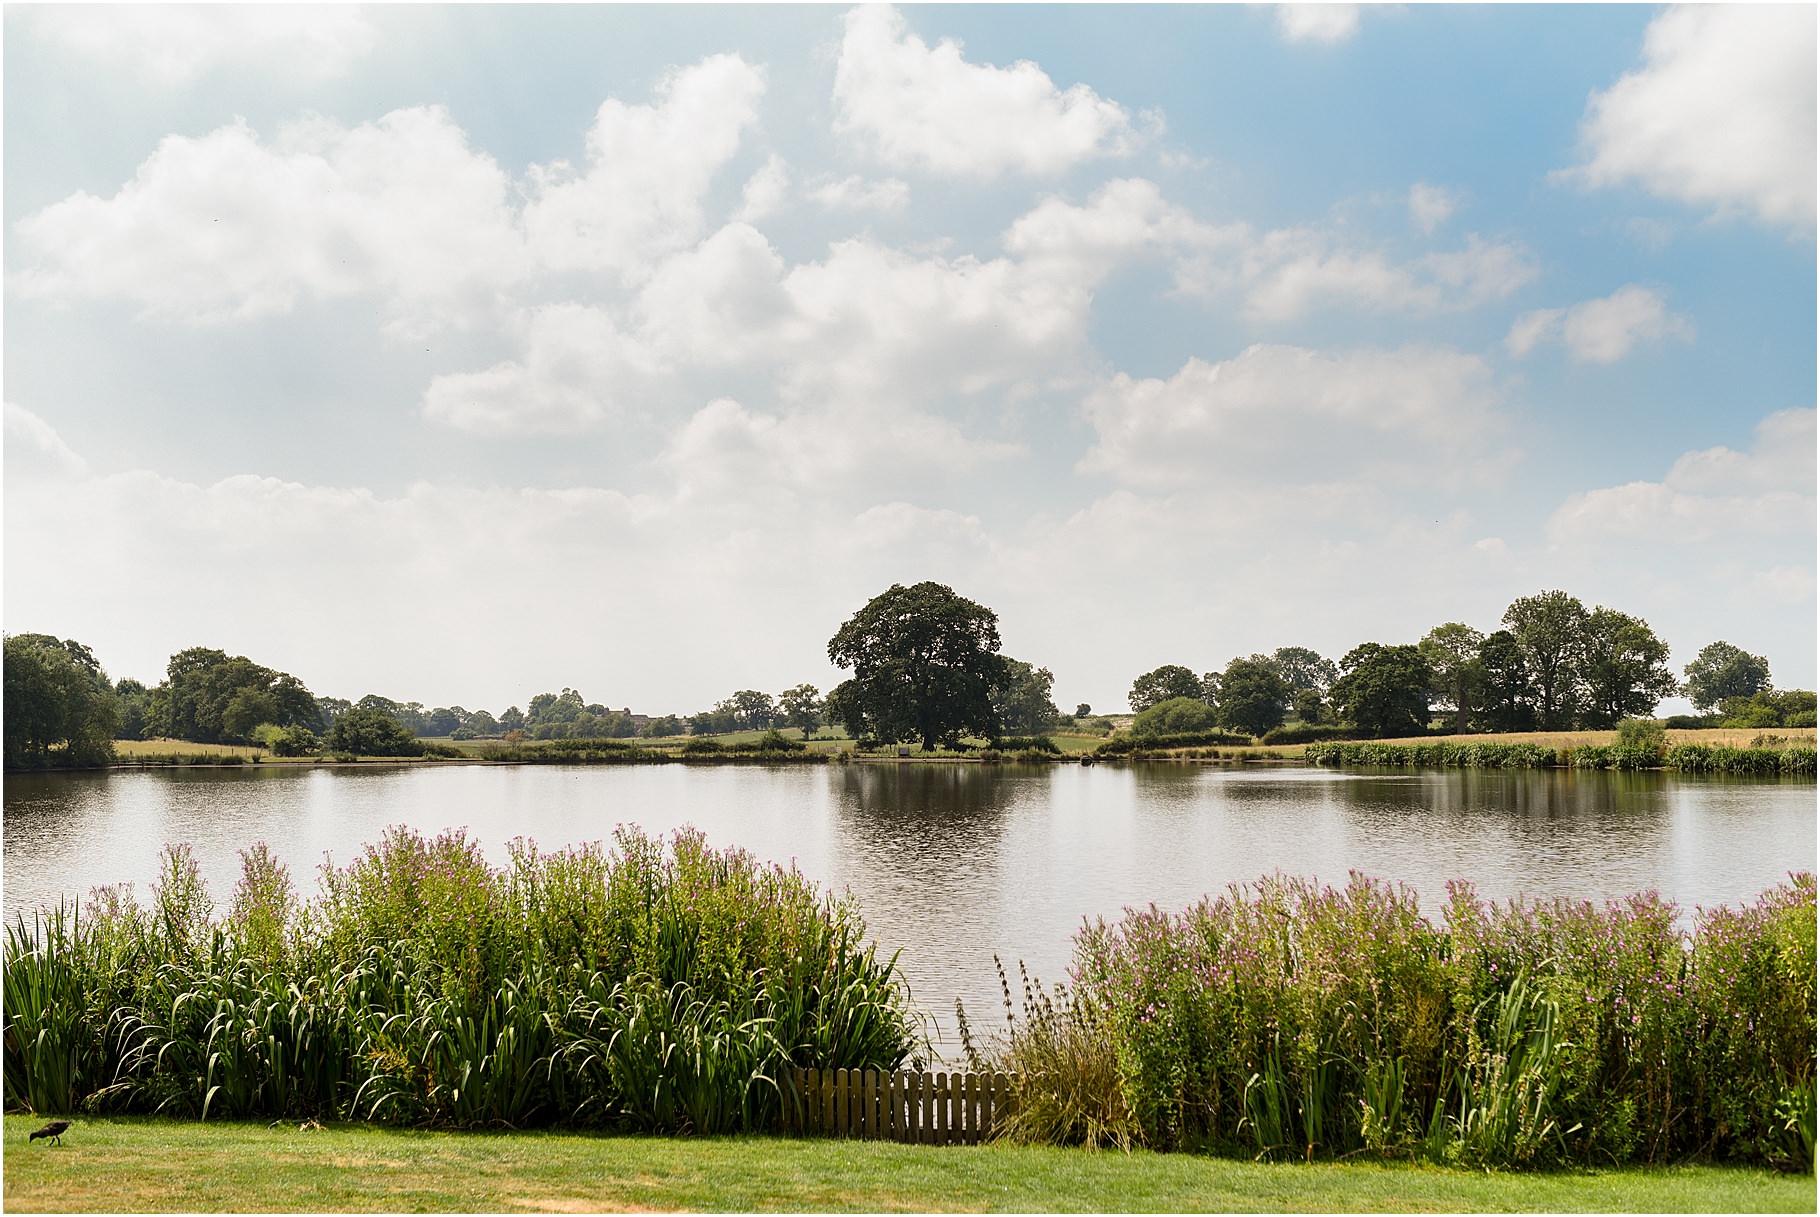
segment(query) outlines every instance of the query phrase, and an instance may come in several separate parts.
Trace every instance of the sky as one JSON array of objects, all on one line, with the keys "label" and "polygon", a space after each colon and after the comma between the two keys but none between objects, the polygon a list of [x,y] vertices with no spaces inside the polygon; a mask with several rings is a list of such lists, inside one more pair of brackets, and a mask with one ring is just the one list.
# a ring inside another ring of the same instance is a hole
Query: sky
[{"label": "sky", "polygon": [[707,6],[5,7],[5,628],[80,639],[114,676],[157,682],[175,650],[210,645],[297,675],[316,693],[498,710],[561,687],[637,713],[691,713],[739,689],[837,683],[825,646],[844,620],[890,584],[935,580],[997,611],[1005,653],[1053,671],[1056,702],[1118,712],[1136,675],[1168,662],[1207,672],[1254,651],[1406,643],[1448,620],[1491,631],[1512,599],[1554,587],[1648,620],[1679,669],[1717,638],[1768,657],[1778,687],[1815,687],[1815,10],[1813,6]]}]

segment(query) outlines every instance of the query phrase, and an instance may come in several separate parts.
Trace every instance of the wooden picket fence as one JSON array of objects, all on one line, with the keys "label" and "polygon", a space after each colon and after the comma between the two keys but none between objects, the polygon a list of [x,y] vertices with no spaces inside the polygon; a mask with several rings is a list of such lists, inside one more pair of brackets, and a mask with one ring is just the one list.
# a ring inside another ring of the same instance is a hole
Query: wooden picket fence
[{"label": "wooden picket fence", "polygon": [[1003,1074],[991,1074],[792,1068],[793,1091],[784,1095],[784,1130],[798,1134],[890,1140],[927,1144],[975,1144],[988,1139],[1011,1108],[1011,1079]]}]

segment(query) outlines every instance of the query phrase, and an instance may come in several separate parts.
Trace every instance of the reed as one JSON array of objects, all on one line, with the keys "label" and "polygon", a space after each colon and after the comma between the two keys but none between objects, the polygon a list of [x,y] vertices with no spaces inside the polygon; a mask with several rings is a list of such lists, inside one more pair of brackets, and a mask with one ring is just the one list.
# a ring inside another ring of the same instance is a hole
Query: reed
[{"label": "reed", "polygon": [[42,1112],[148,1112],[200,1118],[346,1118],[453,1127],[564,1125],[710,1134],[776,1127],[780,1079],[790,1067],[894,1069],[921,1046],[895,957],[880,960],[851,901],[821,895],[799,872],[763,865],[742,850],[714,851],[692,830],[661,839],[622,829],[610,850],[595,844],[546,854],[527,841],[512,842],[508,866],[494,869],[463,832],[434,837],[394,828],[345,866],[323,865],[315,898],[299,900],[286,869],[260,845],[242,853],[243,877],[219,920],[187,847],[169,847],[149,907],[125,889],[103,889],[80,914],[66,908],[8,927],[4,959],[7,1106]]}]

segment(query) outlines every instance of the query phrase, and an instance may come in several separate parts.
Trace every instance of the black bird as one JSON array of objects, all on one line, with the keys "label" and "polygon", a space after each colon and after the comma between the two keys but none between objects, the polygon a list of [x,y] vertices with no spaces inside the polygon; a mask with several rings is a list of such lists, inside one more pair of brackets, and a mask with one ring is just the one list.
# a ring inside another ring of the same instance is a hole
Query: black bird
[{"label": "black bird", "polygon": [[54,1144],[60,1145],[60,1136],[70,1128],[70,1122],[66,1120],[53,1120],[29,1135],[28,1142],[42,1138],[50,1138]]}]

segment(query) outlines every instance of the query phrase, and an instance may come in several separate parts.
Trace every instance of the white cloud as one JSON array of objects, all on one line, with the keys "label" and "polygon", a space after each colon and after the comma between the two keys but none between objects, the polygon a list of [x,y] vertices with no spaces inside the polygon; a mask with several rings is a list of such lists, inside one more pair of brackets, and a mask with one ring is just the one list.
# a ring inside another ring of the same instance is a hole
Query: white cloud
[{"label": "white cloud", "polygon": [[954,176],[990,178],[1006,171],[1050,175],[1094,157],[1127,151],[1134,139],[1127,111],[1080,83],[1061,91],[1036,63],[1021,61],[1008,68],[967,63],[958,40],[945,39],[933,48],[907,30],[903,17],[891,6],[865,6],[849,11],[835,79],[836,132],[855,137],[886,165]]},{"label": "white cloud", "polygon": [[1657,16],[1646,31],[1642,65],[1590,99],[1581,131],[1586,162],[1562,175],[1598,188],[1633,182],[1656,195],[1720,213],[1751,212],[1764,223],[1812,235],[1816,212],[1816,14],[1812,4],[1680,5]]},{"label": "white cloud", "polygon": [[[636,281],[659,259],[700,237],[702,197],[756,115],[763,74],[735,56],[720,54],[674,74],[661,85],[656,106],[604,101],[587,136],[588,166],[579,174],[563,162],[532,167],[523,214],[514,207],[515,183],[489,156],[475,151],[443,107],[401,109],[350,129],[318,117],[288,124],[269,145],[241,119],[201,137],[168,136],[112,199],[77,193],[20,220],[15,231],[31,262],[15,279],[24,293],[55,299],[83,296],[127,298],[151,314],[207,324],[286,312],[300,298],[333,299],[374,292],[389,298],[394,331],[408,331],[485,314],[535,270],[603,272]],[[782,167],[767,166],[747,203],[766,203]]]},{"label": "white cloud", "polygon": [[778,415],[752,410],[731,399],[716,399],[699,410],[675,433],[659,461],[675,475],[678,503],[750,515],[803,503],[839,503],[897,493],[927,493],[932,485],[1023,454],[1019,445],[973,440],[947,419],[920,411],[873,409],[861,402],[835,409],[809,409]]},{"label": "white cloud", "polygon": [[1809,408],[1775,412],[1758,424],[1753,451],[1744,454],[1725,446],[1683,454],[1661,482],[1637,482],[1575,494],[1561,505],[1549,522],[1549,539],[1561,545],[1644,540],[1681,545],[1710,543],[1736,550],[1766,541],[1777,543],[1777,552],[1812,554],[1815,523],[1815,412]]},{"label": "white cloud", "polygon": [[53,428],[39,416],[23,406],[7,401],[4,405],[4,438],[6,477],[11,484],[44,479],[63,479],[85,476],[88,471],[87,462],[67,445]]},{"label": "white cloud", "polygon": [[1608,297],[1586,301],[1567,308],[1533,310],[1518,316],[1505,340],[1506,349],[1514,356],[1525,356],[1544,340],[1560,339],[1573,359],[1582,363],[1613,363],[1627,356],[1638,343],[1659,341],[1671,337],[1690,342],[1694,333],[1691,321],[1667,311],[1663,297],[1653,290],[1633,284],[1621,288]]},{"label": "white cloud", "polygon": [[1334,44],[1348,40],[1357,34],[1360,20],[1360,6],[1356,4],[1289,3],[1276,5],[1276,19],[1279,32],[1286,41]]},{"label": "white cloud", "polygon": [[1418,182],[1412,185],[1408,195],[1408,207],[1412,221],[1426,234],[1432,234],[1436,228],[1452,216],[1458,208],[1460,200],[1457,194],[1444,188],[1424,182]]},{"label": "white cloud", "polygon": [[672,74],[658,88],[657,105],[631,105],[610,97],[602,103],[587,136],[587,167],[580,173],[564,162],[533,168],[533,196],[523,215],[531,252],[543,266],[558,271],[604,271],[636,280],[648,272],[655,259],[696,239],[703,228],[702,200],[714,175],[736,151],[744,130],[755,122],[765,86],[763,72],[734,54],[720,54]]},{"label": "white cloud", "polygon": [[841,179],[827,181],[809,190],[808,197],[829,210],[872,210],[889,213],[901,212],[908,205],[910,194],[908,184],[897,178],[867,179],[856,174]]},{"label": "white cloud", "polygon": [[611,318],[601,310],[576,304],[558,304],[537,309],[518,323],[525,352],[521,360],[503,361],[481,371],[436,375],[424,392],[422,406],[426,418],[464,430],[492,434],[539,432],[560,434],[581,431],[622,414],[636,400],[635,389],[655,372],[649,354],[634,340],[620,333]]},{"label": "white cloud", "polygon": [[742,191],[742,203],[734,218],[739,222],[755,223],[776,213],[787,199],[789,184],[789,174],[784,161],[777,154],[771,154],[764,165],[749,178]]},{"label": "white cloud", "polygon": [[1313,227],[1276,230],[1244,242],[1237,260],[1225,256],[1185,258],[1177,274],[1185,292],[1212,295],[1236,288],[1245,294],[1247,314],[1264,321],[1287,321],[1324,308],[1349,305],[1376,311],[1427,313],[1467,310],[1504,297],[1536,277],[1534,259],[1522,245],[1487,241],[1471,233],[1462,249],[1429,253],[1400,263],[1381,251],[1348,248],[1333,234]]},{"label": "white cloud", "polygon": [[87,58],[110,70],[124,70],[165,88],[181,87],[221,64],[314,78],[336,76],[369,53],[377,41],[377,31],[357,8],[337,5],[298,4],[114,5],[44,4],[24,8],[35,34],[63,52]]},{"label": "white cloud", "polygon": [[1482,359],[1443,348],[1413,347],[1331,353],[1286,346],[1256,345],[1219,364],[1192,358],[1169,380],[1118,375],[1088,397],[1085,409],[1099,436],[1080,466],[1083,472],[1105,473],[1133,486],[1253,485],[1273,480],[1288,485],[1381,478],[1393,471],[1423,470],[1418,476],[1439,483],[1479,476],[1488,470],[1479,460],[1495,434],[1500,393]]},{"label": "white cloud", "polygon": [[1146,254],[1196,252],[1237,245],[1248,238],[1244,226],[1214,227],[1195,220],[1185,209],[1166,202],[1156,184],[1142,179],[1114,179],[1098,189],[1085,206],[1050,197],[1012,223],[1003,238],[1006,250],[1089,287],[1120,263]]},{"label": "white cloud", "polygon": [[509,180],[491,158],[470,149],[464,134],[441,106],[398,110],[349,130],[319,118],[291,124],[269,146],[242,120],[198,138],[170,135],[110,200],[79,192],[17,222],[18,242],[33,260],[16,281],[25,293],[42,297],[111,296],[133,301],[149,314],[207,323],[285,312],[301,297],[328,299],[375,291],[391,297],[395,320],[457,315],[524,270],[508,200]]}]

